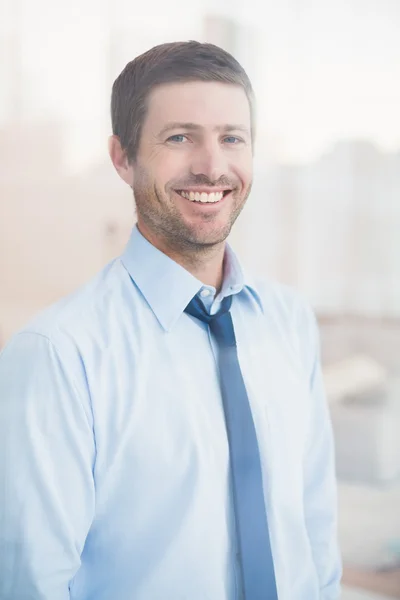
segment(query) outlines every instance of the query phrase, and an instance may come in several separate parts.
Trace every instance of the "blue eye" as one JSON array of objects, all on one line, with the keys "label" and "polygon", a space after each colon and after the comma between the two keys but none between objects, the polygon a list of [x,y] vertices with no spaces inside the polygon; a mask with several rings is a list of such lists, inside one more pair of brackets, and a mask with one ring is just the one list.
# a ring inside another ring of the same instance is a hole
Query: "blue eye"
[{"label": "blue eye", "polygon": [[225,142],[229,144],[233,144],[240,143],[242,140],[239,138],[235,136],[226,136],[224,139]]},{"label": "blue eye", "polygon": [[182,134],[175,134],[177,135],[170,136],[167,141],[169,142],[178,143],[182,143],[186,141],[188,139]]}]

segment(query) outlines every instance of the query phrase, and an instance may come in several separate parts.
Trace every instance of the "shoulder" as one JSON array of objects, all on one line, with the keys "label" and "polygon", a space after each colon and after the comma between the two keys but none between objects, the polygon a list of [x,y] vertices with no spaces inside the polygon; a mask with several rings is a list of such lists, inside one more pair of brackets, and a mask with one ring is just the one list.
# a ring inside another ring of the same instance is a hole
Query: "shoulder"
[{"label": "shoulder", "polygon": [[308,370],[319,353],[319,333],[317,321],[314,310],[308,298],[293,287],[272,280],[254,277],[252,281],[252,287],[260,305],[263,316],[287,343],[301,359]]},{"label": "shoulder", "polygon": [[35,341],[39,347],[45,339],[61,356],[66,355],[85,343],[85,339],[97,339],[105,327],[110,313],[118,312],[118,301],[124,297],[124,286],[126,287],[129,276],[121,263],[120,259],[115,259],[85,284],[72,293],[44,309],[33,318],[22,328],[16,332],[6,347],[10,345],[14,347],[23,345],[29,337],[31,348]]},{"label": "shoulder", "polygon": [[262,311],[267,318],[275,320],[288,328],[293,328],[301,332],[306,328],[315,326],[315,314],[310,302],[300,291],[291,286],[263,278],[254,277],[252,280],[252,287],[258,297]]},{"label": "shoulder", "polygon": [[106,338],[109,329],[113,327],[121,310],[121,306],[128,303],[127,298],[132,298],[132,284],[128,275],[120,260],[116,259],[83,286],[68,296],[60,300],[42,311],[25,326],[14,334],[0,353],[0,390],[21,390],[32,390],[45,388],[49,390],[52,386],[59,391],[74,388],[80,397],[88,399],[87,363],[93,356],[101,358],[104,348],[108,342]]}]

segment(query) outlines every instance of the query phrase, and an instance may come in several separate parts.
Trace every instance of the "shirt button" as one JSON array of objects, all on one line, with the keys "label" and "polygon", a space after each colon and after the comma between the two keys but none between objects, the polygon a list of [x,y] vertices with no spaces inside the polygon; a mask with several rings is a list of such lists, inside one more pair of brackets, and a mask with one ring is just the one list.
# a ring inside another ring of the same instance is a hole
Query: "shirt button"
[{"label": "shirt button", "polygon": [[204,289],[200,292],[200,296],[204,298],[208,297],[211,293],[210,290],[206,289]]}]

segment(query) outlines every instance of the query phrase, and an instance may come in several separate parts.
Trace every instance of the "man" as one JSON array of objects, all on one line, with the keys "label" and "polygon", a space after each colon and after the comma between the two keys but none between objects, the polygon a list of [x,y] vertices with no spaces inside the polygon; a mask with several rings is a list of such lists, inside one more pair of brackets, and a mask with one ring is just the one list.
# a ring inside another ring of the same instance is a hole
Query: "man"
[{"label": "man", "polygon": [[248,77],[234,58],[214,45],[186,42],[157,46],[128,64],[114,83],[112,94],[112,135],[109,146],[111,159],[119,175],[133,189],[138,221],[125,251],[85,287],[44,312],[10,341],[0,358],[0,596],[1,600],[283,600],[332,600],[339,597],[340,563],[336,539],[336,503],[332,436],[321,378],[316,325],[309,307],[291,291],[273,283],[257,283],[242,271],[237,258],[225,241],[251,190],[254,127],[253,94]]}]

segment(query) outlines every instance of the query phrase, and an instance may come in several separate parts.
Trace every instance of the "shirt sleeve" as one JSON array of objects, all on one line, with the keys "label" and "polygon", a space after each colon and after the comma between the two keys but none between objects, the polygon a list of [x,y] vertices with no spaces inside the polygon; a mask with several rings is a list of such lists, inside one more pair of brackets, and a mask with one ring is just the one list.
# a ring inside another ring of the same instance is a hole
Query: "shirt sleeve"
[{"label": "shirt sleeve", "polygon": [[307,307],[306,313],[303,324],[306,330],[306,349],[302,351],[307,358],[307,366],[310,379],[311,406],[309,428],[309,432],[304,460],[304,501],[306,525],[311,545],[314,562],[320,582],[320,600],[339,600],[341,593],[342,566],[337,535],[337,491],[334,452],[334,442],[331,421],[323,383],[320,358],[320,347],[318,327],[315,317],[311,309]]},{"label": "shirt sleeve", "polygon": [[93,469],[95,447],[90,412],[80,398],[74,380],[49,339],[39,334],[25,332],[15,336],[0,355],[0,599],[5,600],[66,600],[70,598],[69,583],[80,566],[80,558],[94,512],[94,492]]}]

